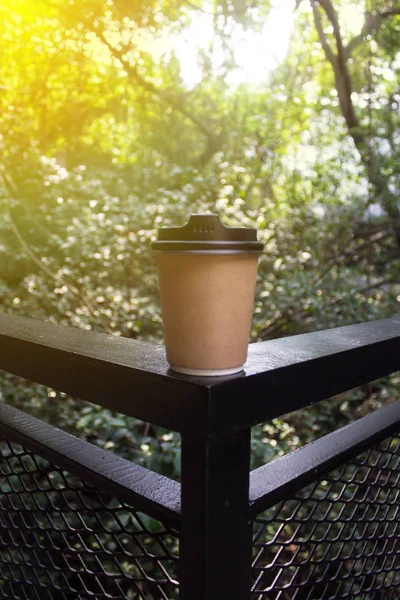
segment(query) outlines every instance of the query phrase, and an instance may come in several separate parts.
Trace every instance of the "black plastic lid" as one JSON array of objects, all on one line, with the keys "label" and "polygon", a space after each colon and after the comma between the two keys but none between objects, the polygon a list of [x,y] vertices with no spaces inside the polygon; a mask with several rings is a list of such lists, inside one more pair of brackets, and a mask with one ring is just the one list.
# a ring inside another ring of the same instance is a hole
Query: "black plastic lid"
[{"label": "black plastic lid", "polygon": [[223,251],[254,252],[258,253],[262,252],[264,244],[257,241],[257,230],[249,228],[238,228],[226,227],[220,220],[219,216],[215,214],[196,214],[191,216],[189,221],[184,227],[177,227],[161,228],[158,233],[158,241],[152,243],[152,249],[155,251],[180,251]]}]

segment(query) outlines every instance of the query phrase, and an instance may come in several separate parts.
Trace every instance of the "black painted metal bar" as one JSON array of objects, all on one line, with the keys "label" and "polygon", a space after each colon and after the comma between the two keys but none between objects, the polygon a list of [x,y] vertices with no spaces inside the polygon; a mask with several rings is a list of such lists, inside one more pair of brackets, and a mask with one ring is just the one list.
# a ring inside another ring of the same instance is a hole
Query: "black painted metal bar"
[{"label": "black painted metal bar", "polygon": [[6,404],[0,402],[0,432],[5,438],[15,442],[45,458],[50,462],[78,476],[83,480],[102,489],[154,517],[178,529],[180,525],[180,501],[181,487],[179,483],[97,447]]},{"label": "black painted metal bar", "polygon": [[253,518],[264,510],[295,493],[302,488],[363,451],[400,430],[400,401],[397,401],[315,441],[289,454],[279,458],[251,472],[249,497],[250,503],[250,513]]},{"label": "black painted metal bar", "polygon": [[288,337],[250,345],[246,377],[219,383],[212,388],[212,402],[210,406],[209,425],[210,431],[220,435],[230,431],[268,421],[395,372],[400,369],[400,315],[392,318]]},{"label": "black painted metal bar", "polygon": [[207,414],[208,390],[201,385],[180,378],[169,371],[164,348],[158,345],[55,324],[0,313],[0,369],[4,370],[113,410],[177,431],[207,430]]},{"label": "black painted metal bar", "polygon": [[248,516],[249,471],[250,453],[250,430],[244,430],[221,439],[201,443],[183,438],[182,443],[182,518],[180,544],[180,600],[220,600],[224,599],[249,600],[251,585],[252,532]]},{"label": "black painted metal bar", "polygon": [[195,378],[176,374],[169,370],[163,347],[153,344],[26,319],[0,313],[0,368],[101,405],[200,439],[226,435],[299,409],[400,369],[400,317],[348,326],[249,345],[248,361],[244,373],[235,376],[212,378]]}]

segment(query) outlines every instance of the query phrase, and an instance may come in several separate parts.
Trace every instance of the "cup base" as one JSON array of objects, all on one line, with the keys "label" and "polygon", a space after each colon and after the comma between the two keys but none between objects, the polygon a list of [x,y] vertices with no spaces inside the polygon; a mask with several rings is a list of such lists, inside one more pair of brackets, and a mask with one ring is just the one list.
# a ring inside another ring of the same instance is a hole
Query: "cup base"
[{"label": "cup base", "polygon": [[171,369],[179,373],[187,375],[208,377],[209,376],[213,377],[216,376],[224,376],[238,373],[243,370],[244,364],[236,367],[224,369],[200,369],[192,368],[180,367],[170,364]]}]

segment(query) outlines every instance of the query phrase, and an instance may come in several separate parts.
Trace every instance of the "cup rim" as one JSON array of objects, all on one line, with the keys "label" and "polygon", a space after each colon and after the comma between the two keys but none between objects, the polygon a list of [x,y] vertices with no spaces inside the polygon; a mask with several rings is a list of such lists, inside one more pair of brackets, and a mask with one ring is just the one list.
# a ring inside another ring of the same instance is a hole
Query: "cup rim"
[{"label": "cup rim", "polygon": [[161,252],[182,251],[186,252],[199,251],[208,251],[216,252],[225,251],[248,252],[254,252],[261,253],[264,248],[264,243],[256,241],[212,240],[157,240],[152,243],[152,250],[155,252]]},{"label": "cup rim", "polygon": [[185,255],[216,255],[225,254],[240,255],[238,254],[247,255],[256,255],[258,256],[264,253],[262,251],[254,250],[231,250],[227,249],[213,250],[176,250],[173,249],[169,250],[153,250],[153,254],[158,255],[164,254]]}]

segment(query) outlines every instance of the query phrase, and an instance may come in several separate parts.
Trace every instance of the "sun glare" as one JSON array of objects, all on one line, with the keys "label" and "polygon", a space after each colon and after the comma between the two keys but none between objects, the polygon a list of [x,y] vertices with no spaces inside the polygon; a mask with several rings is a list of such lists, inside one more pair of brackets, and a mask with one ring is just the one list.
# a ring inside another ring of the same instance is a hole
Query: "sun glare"
[{"label": "sun glare", "polygon": [[[273,0],[267,20],[259,32],[251,28],[246,29],[239,23],[232,23],[230,37],[236,68],[230,68],[227,83],[233,87],[246,83],[257,85],[265,84],[270,74],[282,61],[287,54],[289,42],[295,19],[295,0]],[[214,35],[213,14],[192,9],[190,16],[191,24],[179,34],[160,31],[155,36],[149,30],[143,29],[136,30],[134,40],[137,47],[143,51],[150,53],[156,62],[174,53],[180,62],[182,82],[190,89],[196,86],[205,76],[199,59],[201,52],[209,53],[211,46],[210,60],[213,73],[218,74],[224,62],[225,58],[221,40]],[[350,37],[360,32],[364,21],[364,1],[358,6],[349,3],[342,6],[339,13],[341,27],[345,37]],[[110,62],[111,58],[105,50],[101,51],[101,43],[94,39],[87,44],[98,62]]]},{"label": "sun glare", "polygon": [[[267,78],[269,74],[284,58],[287,52],[290,35],[294,24],[294,0],[274,0],[267,21],[259,33],[252,30],[245,30],[239,23],[232,26],[231,40],[234,50],[234,56],[237,68],[230,70],[228,83],[233,86],[246,82],[256,84],[263,83]],[[156,60],[174,52],[180,63],[182,80],[188,88],[192,88],[202,80],[203,74],[199,61],[199,52],[206,51],[212,46],[211,63],[213,71],[217,73],[224,61],[224,54],[220,41],[214,37],[213,15],[194,10],[191,14],[191,25],[183,32],[173,37],[169,34],[159,35],[155,38],[145,31],[138,33],[136,42],[141,49],[150,53]]]},{"label": "sun glare", "polygon": [[242,80],[255,84],[261,83],[267,79],[270,72],[277,67],[287,54],[289,41],[294,22],[294,2],[290,0],[283,0],[273,3],[268,19],[260,33],[245,31],[235,44],[235,56],[239,67],[234,76],[238,84]]},{"label": "sun glare", "polygon": [[[274,0],[267,22],[259,33],[249,30],[245,30],[239,23],[232,28],[232,40],[237,68],[231,71],[228,83],[234,86],[244,82],[256,84],[261,83],[267,78],[269,73],[282,61],[287,51],[290,36],[294,22],[294,0]],[[213,16],[205,14],[198,13],[193,16],[192,23],[186,32],[176,38],[172,45],[181,65],[181,77],[188,87],[194,87],[202,79],[202,71],[198,64],[198,49],[207,49],[213,37]],[[213,70],[218,71],[224,59],[223,51],[218,40],[214,40],[212,59]]]},{"label": "sun glare", "polygon": [[[241,25],[237,24],[232,28],[231,39],[234,50],[234,57],[238,68],[230,70],[228,83],[235,86],[245,82],[257,85],[265,82],[271,71],[281,63],[287,53],[289,41],[295,19],[295,0],[273,0],[267,21],[259,32],[244,29]],[[140,41],[142,47],[157,57],[174,52],[179,59],[182,79],[187,87],[192,88],[200,82],[203,76],[199,60],[199,51],[208,49],[213,38],[213,16],[200,11],[193,10],[191,14],[192,24],[181,34],[174,36],[161,36],[156,40],[144,34]],[[341,26],[344,36],[348,37],[357,34],[361,31],[364,21],[365,2],[361,2],[358,6],[346,4],[341,7],[339,13]],[[213,71],[217,73],[224,60],[224,54],[220,43],[214,38],[211,60]]]},{"label": "sun glare", "polygon": [[360,2],[357,6],[353,3],[354,4],[347,4],[340,8],[339,13],[340,24],[342,32],[345,36],[351,36],[359,33],[363,26],[364,22],[365,2]]}]

